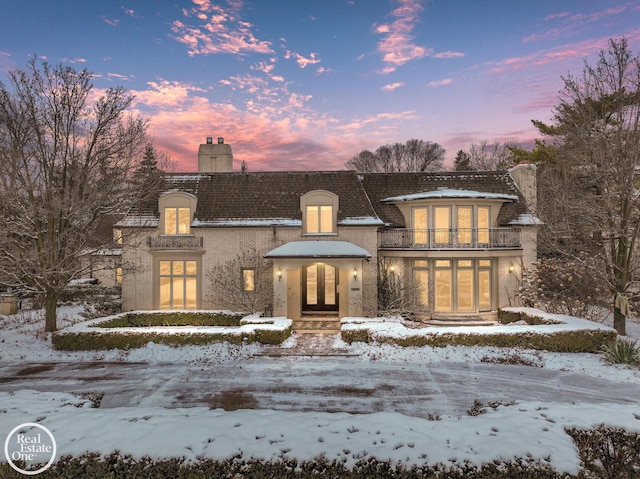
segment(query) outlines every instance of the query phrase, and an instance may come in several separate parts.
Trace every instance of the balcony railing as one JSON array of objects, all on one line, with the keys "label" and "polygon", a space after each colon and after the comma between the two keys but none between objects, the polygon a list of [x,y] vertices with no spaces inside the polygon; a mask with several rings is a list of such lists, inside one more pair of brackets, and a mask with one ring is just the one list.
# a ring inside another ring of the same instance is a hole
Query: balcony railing
[{"label": "balcony railing", "polygon": [[186,236],[178,235],[174,236],[169,235],[165,236],[153,236],[147,238],[147,244],[150,249],[188,249],[203,248],[203,238],[195,236]]},{"label": "balcony railing", "polygon": [[467,228],[435,229],[403,229],[382,230],[379,234],[379,244],[381,249],[408,249],[425,250],[448,249],[483,249],[506,248],[521,248],[520,230],[513,228]]}]

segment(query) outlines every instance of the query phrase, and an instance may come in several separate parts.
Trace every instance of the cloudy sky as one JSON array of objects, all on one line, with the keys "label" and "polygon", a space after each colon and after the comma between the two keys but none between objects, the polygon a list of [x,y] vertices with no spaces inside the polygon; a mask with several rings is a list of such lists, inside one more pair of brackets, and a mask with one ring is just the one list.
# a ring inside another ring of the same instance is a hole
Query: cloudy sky
[{"label": "cloudy sky", "polygon": [[529,146],[537,135],[530,119],[549,120],[562,85],[561,75],[581,73],[584,58],[592,61],[612,37],[627,36],[634,52],[640,52],[640,0],[97,0],[6,0],[0,16],[0,80],[6,83],[6,71],[24,67],[34,53],[54,64],[63,63],[95,73],[94,87],[123,86],[135,95],[135,112],[150,118],[154,143],[178,162],[178,171],[194,171],[197,167],[197,149],[207,136],[222,137],[232,146],[236,163],[246,160],[251,171],[325,169],[343,169],[345,161],[362,150],[415,138],[442,144],[451,162],[457,151],[484,140],[512,141]]}]

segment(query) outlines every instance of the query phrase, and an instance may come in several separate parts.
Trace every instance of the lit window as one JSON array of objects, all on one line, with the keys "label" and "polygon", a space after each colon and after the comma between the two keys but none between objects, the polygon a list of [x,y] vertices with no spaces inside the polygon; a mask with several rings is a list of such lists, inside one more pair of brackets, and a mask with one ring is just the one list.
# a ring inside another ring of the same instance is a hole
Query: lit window
[{"label": "lit window", "polygon": [[255,269],[242,269],[242,273],[243,289],[245,291],[251,292],[255,291]]},{"label": "lit window", "polygon": [[192,260],[182,261],[184,260],[170,261],[159,261],[160,309],[196,309],[197,305],[197,262]]},{"label": "lit window", "polygon": [[121,229],[116,229],[114,233],[116,244],[121,245],[123,244],[123,233]]},{"label": "lit window", "polygon": [[117,284],[121,284],[122,282],[122,267],[117,267],[116,270],[116,282]]},{"label": "lit window", "polygon": [[334,233],[333,224],[333,206],[325,206],[313,205],[306,207],[306,232],[310,234]]},{"label": "lit window", "polygon": [[169,235],[185,235],[190,234],[190,225],[191,221],[190,208],[168,207],[165,210],[164,220],[165,225],[164,234]]}]

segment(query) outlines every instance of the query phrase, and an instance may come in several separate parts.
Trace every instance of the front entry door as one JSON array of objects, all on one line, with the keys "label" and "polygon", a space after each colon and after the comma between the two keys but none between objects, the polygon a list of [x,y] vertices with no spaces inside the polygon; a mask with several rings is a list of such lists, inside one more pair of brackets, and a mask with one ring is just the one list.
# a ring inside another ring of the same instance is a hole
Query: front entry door
[{"label": "front entry door", "polygon": [[315,263],[303,267],[302,282],[302,305],[303,311],[328,312],[338,311],[339,307],[338,293],[337,291],[338,279],[337,270],[334,266],[323,263]]}]

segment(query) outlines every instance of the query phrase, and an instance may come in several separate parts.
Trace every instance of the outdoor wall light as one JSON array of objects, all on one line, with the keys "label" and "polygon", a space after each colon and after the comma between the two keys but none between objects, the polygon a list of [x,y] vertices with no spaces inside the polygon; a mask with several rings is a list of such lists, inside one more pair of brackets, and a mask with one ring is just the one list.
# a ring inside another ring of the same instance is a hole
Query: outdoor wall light
[{"label": "outdoor wall light", "polygon": [[515,271],[515,267],[512,263],[509,267],[509,273],[514,273]]},{"label": "outdoor wall light", "polygon": [[396,273],[395,272],[395,266],[391,265],[389,268],[389,272],[392,274]]},{"label": "outdoor wall light", "polygon": [[277,273],[278,279],[278,281],[280,281],[282,276],[282,272],[281,269],[278,269]]},{"label": "outdoor wall light", "polygon": [[356,281],[357,280],[358,272],[357,268],[354,268],[353,273],[354,281]]}]

